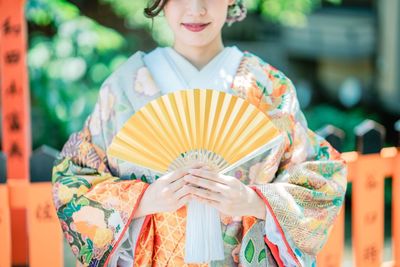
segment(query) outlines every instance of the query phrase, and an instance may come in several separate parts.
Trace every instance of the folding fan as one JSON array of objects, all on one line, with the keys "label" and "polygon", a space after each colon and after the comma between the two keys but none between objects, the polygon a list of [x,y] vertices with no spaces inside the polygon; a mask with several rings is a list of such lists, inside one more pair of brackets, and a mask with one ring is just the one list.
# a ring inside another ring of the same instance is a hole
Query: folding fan
[{"label": "folding fan", "polygon": [[[157,173],[163,174],[199,161],[205,163],[212,168],[223,174],[272,148],[279,141],[280,135],[279,131],[273,124],[266,114],[250,103],[237,96],[216,90],[204,89],[192,89],[173,92],[162,96],[148,103],[129,118],[114,138],[106,153],[110,155],[149,169]],[[196,201],[191,201],[188,206],[186,236],[186,250],[185,261],[195,263],[224,259],[223,244],[220,226],[219,213],[214,208]]]}]

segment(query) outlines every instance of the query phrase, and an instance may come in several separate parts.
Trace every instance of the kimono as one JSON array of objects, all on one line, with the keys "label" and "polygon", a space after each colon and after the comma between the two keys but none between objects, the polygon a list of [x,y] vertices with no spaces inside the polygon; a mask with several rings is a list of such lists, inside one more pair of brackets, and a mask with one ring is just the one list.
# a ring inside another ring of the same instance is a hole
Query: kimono
[{"label": "kimono", "polygon": [[[76,258],[85,266],[316,266],[315,258],[325,243],[333,223],[339,212],[343,202],[347,184],[346,178],[347,172],[345,163],[329,143],[308,129],[306,120],[300,109],[293,83],[282,73],[250,52],[243,52],[234,46],[226,47],[199,71],[171,47],[157,48],[147,54],[141,51],[136,52],[103,83],[94,110],[87,119],[82,130],[70,136],[53,168],[53,198],[62,229]],[[225,91],[247,100],[268,115],[281,132],[283,137],[278,145],[266,154],[251,160],[229,173],[253,189],[265,203],[266,217],[262,220],[252,216],[232,217],[221,214],[225,259],[204,264],[186,264],[184,260],[186,213],[185,205],[174,212],[157,213],[133,219],[134,214],[147,187],[159,177],[149,170],[107,155],[106,151],[113,138],[132,114],[150,101],[174,90],[204,88]]]}]

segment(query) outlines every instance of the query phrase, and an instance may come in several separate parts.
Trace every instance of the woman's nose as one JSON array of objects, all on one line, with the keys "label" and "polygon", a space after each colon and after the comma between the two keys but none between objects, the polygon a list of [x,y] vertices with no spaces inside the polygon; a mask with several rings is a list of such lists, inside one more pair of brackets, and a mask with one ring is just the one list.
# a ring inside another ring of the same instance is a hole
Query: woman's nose
[{"label": "woman's nose", "polygon": [[188,6],[188,10],[191,15],[196,16],[203,16],[205,15],[207,11],[203,0],[189,0]]}]

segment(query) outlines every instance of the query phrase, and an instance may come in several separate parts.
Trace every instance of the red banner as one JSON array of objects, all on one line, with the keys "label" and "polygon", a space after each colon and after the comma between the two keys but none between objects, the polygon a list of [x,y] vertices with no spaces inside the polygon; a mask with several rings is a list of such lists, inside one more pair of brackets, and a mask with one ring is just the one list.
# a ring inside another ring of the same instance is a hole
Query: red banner
[{"label": "red banner", "polygon": [[30,114],[28,78],[27,67],[27,41],[26,26],[24,16],[24,0],[16,0],[10,1],[4,0],[0,0],[0,52],[1,98],[3,135],[2,142],[3,150],[7,157],[7,179],[29,179],[29,160],[31,148]]}]

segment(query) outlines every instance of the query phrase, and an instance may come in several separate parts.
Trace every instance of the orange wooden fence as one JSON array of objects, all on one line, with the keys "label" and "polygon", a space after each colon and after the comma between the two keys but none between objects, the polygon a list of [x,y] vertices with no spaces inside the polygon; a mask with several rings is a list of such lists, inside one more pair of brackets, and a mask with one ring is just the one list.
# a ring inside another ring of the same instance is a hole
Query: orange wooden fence
[{"label": "orange wooden fence", "polygon": [[[348,183],[352,183],[352,201],[351,205],[352,223],[352,236],[353,266],[371,267],[374,266],[393,266],[400,267],[400,151],[397,147],[381,148],[384,136],[384,131],[383,127],[373,122],[367,120],[359,126],[356,132],[358,136],[358,152],[349,152],[341,154],[348,164]],[[329,239],[323,250],[318,256],[318,266],[340,266],[343,260],[344,242],[344,207],[343,207],[332,231]],[[393,259],[388,262],[383,262],[384,234],[384,217],[386,212],[392,212],[392,239],[393,241],[392,250]],[[385,210],[384,201],[384,183],[386,178],[392,178],[392,211]]]},{"label": "orange wooden fence", "polygon": [[[400,150],[394,146],[386,148],[379,149],[378,153],[368,154],[362,154],[362,152],[349,152],[341,154],[348,164],[348,180],[352,185],[352,201],[351,205],[352,219],[352,234],[353,266],[371,267],[376,266],[394,266],[399,267],[400,257]],[[29,266],[63,266],[62,239],[62,232],[52,203],[50,177],[51,160],[54,159],[55,153],[46,148],[42,148],[32,154],[31,166],[48,165],[47,170],[38,169],[48,174],[36,174],[31,169],[31,175],[36,178],[29,182],[22,180],[10,180],[5,184],[0,182],[0,251],[0,267],[10,266],[11,261],[20,263],[17,259],[11,259],[12,250],[19,245],[11,246],[14,239],[10,237],[11,229],[10,210],[16,207],[27,209],[27,215],[29,254]],[[344,208],[341,212],[330,235],[329,239],[322,252],[318,255],[317,266],[330,267],[342,266],[344,250]],[[383,263],[384,219],[384,212],[392,212],[393,259],[389,262]],[[384,210],[384,179],[392,177],[392,211]],[[47,163],[42,159],[47,156]],[[1,156],[0,158],[0,175],[1,171]],[[40,177],[47,177],[40,180]]]},{"label": "orange wooden fence", "polygon": [[[56,155],[55,151],[46,147],[42,147],[33,153],[30,161],[31,167],[30,173],[31,181],[23,179],[11,179],[4,183],[0,183],[0,267],[7,267],[13,265],[23,266],[28,265],[32,267],[55,266],[63,266],[63,237],[59,222],[52,202],[51,179],[51,167]],[[14,238],[11,223],[13,222],[11,211],[17,209],[25,212],[23,217],[27,219],[24,225],[28,225],[25,231],[27,234],[26,244],[19,244],[17,239]],[[5,168],[1,167],[4,157],[0,157],[0,174],[4,173]],[[20,255],[26,255],[23,262]],[[13,250],[18,250],[14,253],[13,254]],[[24,251],[27,247],[28,251]]]}]

